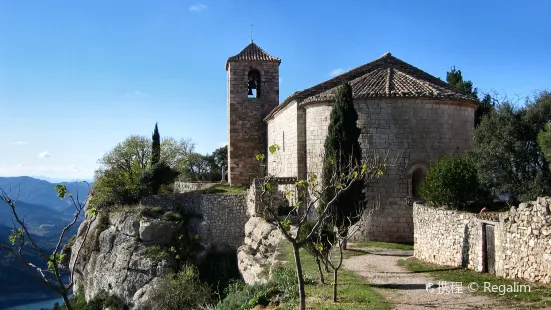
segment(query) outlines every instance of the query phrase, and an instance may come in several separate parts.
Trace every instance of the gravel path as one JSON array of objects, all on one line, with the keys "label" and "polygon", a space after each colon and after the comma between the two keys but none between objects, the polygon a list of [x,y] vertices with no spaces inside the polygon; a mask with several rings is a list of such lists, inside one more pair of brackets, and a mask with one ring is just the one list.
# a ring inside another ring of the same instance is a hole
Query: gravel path
[{"label": "gravel path", "polygon": [[[362,276],[383,296],[390,302],[395,305],[394,309],[405,310],[434,309],[512,309],[499,304],[489,297],[469,294],[466,285],[463,284],[462,293],[439,293],[437,288],[430,292],[426,288],[426,283],[434,283],[438,284],[438,280],[433,279],[422,273],[412,273],[397,264],[398,260],[412,256],[413,250],[400,250],[373,248],[362,248],[363,251],[369,252],[369,254],[354,257],[344,260],[344,268],[353,271]],[[354,248],[354,244],[350,244],[350,248]]]}]

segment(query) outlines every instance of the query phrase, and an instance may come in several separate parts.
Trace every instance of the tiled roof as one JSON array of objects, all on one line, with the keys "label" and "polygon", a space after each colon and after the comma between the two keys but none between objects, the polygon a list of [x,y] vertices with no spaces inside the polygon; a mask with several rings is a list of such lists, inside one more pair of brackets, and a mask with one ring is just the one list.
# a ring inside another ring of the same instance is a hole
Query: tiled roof
[{"label": "tiled roof", "polygon": [[280,63],[281,59],[270,55],[252,41],[248,46],[244,48],[241,52],[234,56],[229,57],[226,63],[226,69],[227,71],[229,61],[259,61],[276,62]]},{"label": "tiled roof", "polygon": [[393,98],[397,97],[416,98],[434,98],[461,100],[476,103],[476,98],[457,92],[447,83],[393,56],[388,52],[380,58],[351,70],[315,86],[293,94],[271,112],[266,118],[270,118],[273,114],[295,99],[302,104],[308,103],[334,100],[339,86],[345,81],[349,82],[352,88],[354,99],[375,98]]}]

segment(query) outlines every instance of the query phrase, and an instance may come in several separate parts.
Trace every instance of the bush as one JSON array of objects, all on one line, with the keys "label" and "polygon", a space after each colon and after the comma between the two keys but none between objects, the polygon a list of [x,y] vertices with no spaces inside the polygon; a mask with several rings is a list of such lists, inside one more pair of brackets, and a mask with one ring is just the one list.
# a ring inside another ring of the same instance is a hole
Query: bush
[{"label": "bush", "polygon": [[173,221],[177,222],[182,221],[183,218],[181,214],[177,212],[171,211],[167,211],[163,216],[165,220],[169,221]]},{"label": "bush", "polygon": [[144,174],[140,178],[139,183],[143,188],[146,194],[153,195],[159,194],[162,185],[164,185],[163,190],[165,193],[168,189],[167,185],[172,184],[176,179],[180,173],[174,169],[164,162],[160,162],[151,166],[151,168],[147,169]]},{"label": "bush", "polygon": [[[71,306],[75,310],[102,310],[108,308],[112,310],[129,310],[131,305],[126,304],[122,299],[114,295],[110,295],[104,291],[99,292],[94,298],[87,303],[85,300],[84,293],[82,285],[78,285],[77,294],[73,295],[69,298]],[[56,309],[60,309],[64,310],[68,308],[63,304],[62,306],[54,307]]]},{"label": "bush", "polygon": [[193,309],[199,309],[207,306],[211,300],[211,292],[208,285],[200,282],[196,268],[190,265],[184,265],[180,272],[174,276],[165,278],[159,285],[154,288],[149,303],[149,309],[158,310],[170,310]]},{"label": "bush", "polygon": [[476,169],[473,160],[466,154],[459,157],[455,157],[445,156],[432,164],[425,179],[421,184],[419,189],[421,197],[431,205],[438,207],[444,206],[450,209],[465,210],[475,202],[483,204],[487,203],[490,197],[487,191],[483,189],[479,182]]}]

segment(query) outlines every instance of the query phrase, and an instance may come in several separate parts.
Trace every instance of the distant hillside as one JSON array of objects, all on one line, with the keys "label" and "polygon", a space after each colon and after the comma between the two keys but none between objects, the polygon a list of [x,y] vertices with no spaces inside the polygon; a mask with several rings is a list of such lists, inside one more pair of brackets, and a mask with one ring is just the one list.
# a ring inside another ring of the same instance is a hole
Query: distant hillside
[{"label": "distant hillside", "polygon": [[[20,189],[16,209],[20,218],[25,222],[30,232],[41,247],[49,252],[53,250],[63,226],[72,220],[75,210],[70,200],[58,198],[54,188],[56,184],[65,184],[71,192],[76,193],[77,184],[73,182],[67,182],[53,183],[29,177],[0,177],[0,187],[6,191],[11,189],[13,198],[17,195],[18,188]],[[22,302],[31,302],[44,298],[56,297],[37,280],[6,251],[0,250],[0,283],[10,283],[10,285],[0,285],[0,305],[12,304]],[[4,202],[0,200],[0,240],[6,240],[13,227],[13,216],[10,207]],[[83,183],[79,184],[80,201],[85,202],[88,192],[88,187]],[[84,218],[83,213],[79,220],[66,236],[65,241],[77,232],[78,227]],[[30,253],[29,260],[34,263],[42,263],[34,252],[28,251]]]},{"label": "distant hillside", "polygon": [[77,187],[80,194],[85,196],[79,197],[82,202],[86,199],[88,191],[88,186],[84,183],[68,182],[52,183],[26,176],[19,177],[0,177],[0,188],[6,191],[11,190],[13,196],[17,195],[19,190],[19,200],[32,204],[46,206],[46,207],[62,211],[71,211],[72,206],[69,200],[65,200],[63,201],[58,198],[54,188],[56,184],[63,184],[67,186],[68,190],[76,194]]}]

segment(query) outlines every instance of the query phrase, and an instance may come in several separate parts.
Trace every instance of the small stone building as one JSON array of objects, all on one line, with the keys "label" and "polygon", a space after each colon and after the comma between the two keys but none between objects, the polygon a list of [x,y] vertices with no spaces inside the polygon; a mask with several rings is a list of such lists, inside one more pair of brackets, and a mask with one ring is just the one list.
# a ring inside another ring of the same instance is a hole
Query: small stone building
[{"label": "small stone building", "polygon": [[368,190],[371,212],[365,219],[361,229],[355,236],[359,239],[399,242],[413,242],[412,206],[407,204],[407,197],[416,198],[418,185],[427,173],[429,163],[446,154],[458,155],[469,148],[474,128],[474,112],[478,105],[475,99],[456,92],[445,82],[387,53],[379,58],[312,87],[296,92],[279,104],[279,67],[281,60],[268,54],[252,41],[244,50],[227,60],[228,84],[229,152],[229,182],[233,185],[249,185],[258,166],[254,156],[260,153],[267,154],[267,145],[278,144],[280,148],[277,168],[269,165],[268,169],[282,177],[294,177],[302,179],[313,173],[321,176],[323,147],[338,86],[347,80],[352,87],[354,104],[359,116],[358,125],[362,131],[360,142],[365,156],[376,155],[386,157],[392,165],[385,171],[385,175],[369,186]]}]

